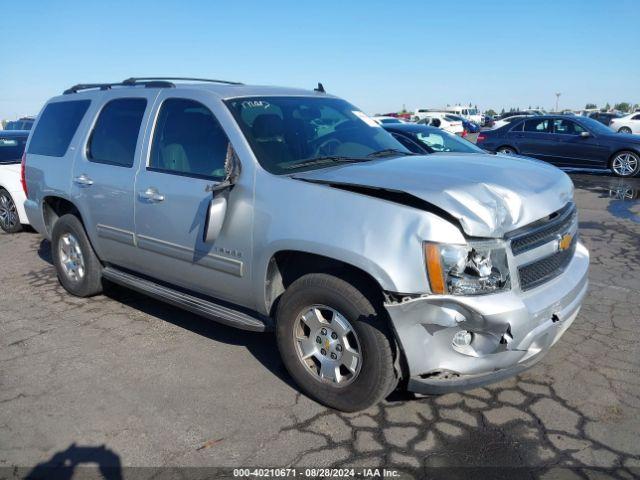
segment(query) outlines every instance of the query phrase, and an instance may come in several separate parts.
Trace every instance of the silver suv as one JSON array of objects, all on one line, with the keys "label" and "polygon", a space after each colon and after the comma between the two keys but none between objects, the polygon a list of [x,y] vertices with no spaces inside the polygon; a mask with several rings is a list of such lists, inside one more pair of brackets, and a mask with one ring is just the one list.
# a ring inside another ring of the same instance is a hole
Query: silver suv
[{"label": "silver suv", "polygon": [[399,385],[418,393],[439,393],[473,387],[516,374],[539,361],[575,319],[587,289],[588,252],[578,240],[572,181],[556,168],[540,162],[497,155],[437,153],[424,156],[412,154],[390,134],[350,103],[325,93],[321,85],[313,91],[191,79],[137,78],[114,84],[77,85],[49,101],[39,115],[28,144],[23,173],[28,200],[24,203],[32,226],[52,242],[53,259],[61,285],[73,295],[87,297],[101,292],[103,280],[121,284],[224,324],[255,331],[275,330],[278,347],[286,368],[305,393],[325,404],[344,411],[361,410],[381,400]]}]

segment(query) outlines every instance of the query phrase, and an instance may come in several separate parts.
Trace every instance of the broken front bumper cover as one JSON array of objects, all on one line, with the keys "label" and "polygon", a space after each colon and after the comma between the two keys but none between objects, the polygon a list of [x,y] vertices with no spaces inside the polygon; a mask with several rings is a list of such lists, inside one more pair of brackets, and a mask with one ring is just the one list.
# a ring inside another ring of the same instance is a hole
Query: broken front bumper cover
[{"label": "broken front bumper cover", "polygon": [[[545,284],[526,292],[521,292],[516,284],[511,291],[495,294],[469,297],[431,295],[396,303],[385,304],[407,363],[409,373],[408,390],[418,393],[433,394],[463,390],[498,381],[526,370],[542,359],[576,318],[588,287],[587,279],[589,256],[587,249],[579,242],[572,260],[563,273]],[[462,331],[469,332],[471,340],[467,345],[453,344],[454,335]]]}]

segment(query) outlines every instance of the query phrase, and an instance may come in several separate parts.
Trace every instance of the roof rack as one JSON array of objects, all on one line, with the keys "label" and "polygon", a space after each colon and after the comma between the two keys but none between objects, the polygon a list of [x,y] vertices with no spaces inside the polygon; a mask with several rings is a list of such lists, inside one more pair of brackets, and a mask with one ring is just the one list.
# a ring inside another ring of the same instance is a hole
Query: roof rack
[{"label": "roof rack", "polygon": [[69,94],[76,93],[82,90],[94,89],[105,90],[109,90],[115,86],[135,86],[140,85],[146,88],[172,88],[176,86],[173,83],[165,81],[155,81],[133,82],[122,81],[124,82],[112,83],[76,84],[63,92],[64,95]]},{"label": "roof rack", "polygon": [[231,85],[244,85],[240,82],[230,81],[225,80],[209,79],[200,78],[184,77],[133,77],[123,81],[122,83],[127,85],[136,84],[147,81],[192,81],[214,83],[226,84]]},{"label": "roof rack", "polygon": [[174,88],[175,84],[171,81],[192,81],[216,83],[232,85],[243,85],[242,83],[230,81],[198,78],[182,77],[131,77],[120,82],[114,83],[100,83],[78,84],[71,87],[63,92],[64,95],[69,94],[76,93],[82,90],[94,89],[105,90],[109,90],[113,87],[136,86],[143,86],[146,88]]}]

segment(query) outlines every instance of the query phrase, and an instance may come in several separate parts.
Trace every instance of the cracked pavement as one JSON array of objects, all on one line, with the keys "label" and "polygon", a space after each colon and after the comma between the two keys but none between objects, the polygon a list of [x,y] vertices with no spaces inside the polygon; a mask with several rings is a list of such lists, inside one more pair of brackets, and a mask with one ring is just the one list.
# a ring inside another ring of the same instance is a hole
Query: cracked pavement
[{"label": "cracked pavement", "polygon": [[385,402],[365,412],[345,414],[327,409],[298,393],[280,362],[273,335],[236,331],[115,286],[96,298],[80,299],[69,296],[57,282],[51,260],[49,244],[34,233],[0,236],[0,466],[32,467],[73,446],[105,446],[123,466],[441,466],[529,466],[552,472],[554,467],[606,467],[603,478],[633,478],[640,466],[640,344],[637,334],[640,314],[640,179],[621,180],[602,175],[574,174],[582,240],[591,251],[590,290],[576,321],[540,364],[516,378],[466,392],[417,399],[396,391]]}]

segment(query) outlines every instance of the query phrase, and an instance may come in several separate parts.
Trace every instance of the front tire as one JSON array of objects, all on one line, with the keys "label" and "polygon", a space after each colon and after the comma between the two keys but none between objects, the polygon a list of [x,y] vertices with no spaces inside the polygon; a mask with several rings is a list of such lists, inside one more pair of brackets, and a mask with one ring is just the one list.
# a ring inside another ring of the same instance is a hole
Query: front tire
[{"label": "front tire", "polygon": [[640,155],[634,152],[628,151],[616,152],[610,162],[610,167],[614,174],[619,177],[627,178],[635,176],[640,172]]},{"label": "front tire", "polygon": [[21,224],[15,203],[8,191],[0,188],[0,228],[7,233],[19,233],[23,228]]},{"label": "front tire", "polygon": [[343,411],[352,412],[365,409],[379,402],[395,388],[398,380],[395,373],[392,340],[386,321],[362,290],[336,276],[326,274],[308,274],[293,282],[281,297],[276,316],[276,333],[279,350],[286,368],[304,393],[325,405]]},{"label": "front tire", "polygon": [[67,214],[59,218],[54,225],[52,233],[52,255],[58,278],[63,287],[74,296],[83,297],[89,297],[101,293],[102,289],[102,266],[91,245],[81,222],[75,215]]}]

